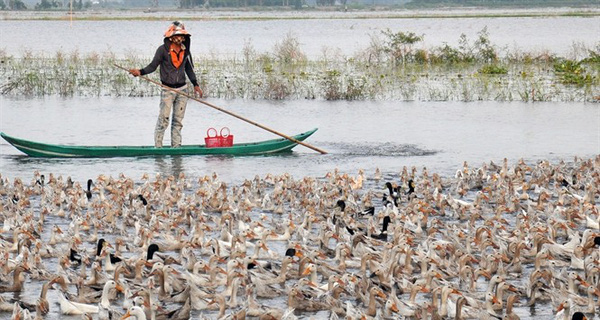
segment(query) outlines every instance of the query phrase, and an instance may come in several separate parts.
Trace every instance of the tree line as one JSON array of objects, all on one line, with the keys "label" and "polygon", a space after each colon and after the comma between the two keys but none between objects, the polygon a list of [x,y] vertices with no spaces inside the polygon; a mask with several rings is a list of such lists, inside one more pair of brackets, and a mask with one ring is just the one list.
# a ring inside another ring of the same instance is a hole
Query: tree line
[{"label": "tree line", "polygon": [[151,7],[157,8],[162,7],[195,8],[233,8],[264,7],[277,7],[299,9],[305,6],[325,6],[346,5],[358,7],[381,6],[386,6],[398,8],[423,8],[445,6],[472,6],[495,7],[509,6],[530,7],[540,7],[563,6],[567,5],[571,7],[597,5],[599,0],[571,0],[567,2],[563,0],[411,0],[304,0],[170,0],[98,0],[93,3],[89,0],[73,0],[72,9],[69,1],[61,0],[40,0],[34,5],[28,5],[22,0],[0,0],[0,10],[84,10],[94,6],[116,8]]}]

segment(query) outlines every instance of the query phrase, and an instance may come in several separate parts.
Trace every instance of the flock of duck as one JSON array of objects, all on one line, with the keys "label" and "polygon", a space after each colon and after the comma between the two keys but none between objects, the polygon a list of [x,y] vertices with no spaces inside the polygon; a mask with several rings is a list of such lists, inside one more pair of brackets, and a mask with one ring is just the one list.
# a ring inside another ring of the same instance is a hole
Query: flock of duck
[{"label": "flock of duck", "polygon": [[145,175],[137,182],[121,174],[117,177],[101,175],[84,185],[67,178],[35,172],[30,182],[0,176],[1,237],[0,242],[0,319],[43,319],[49,315],[94,319],[242,319],[247,318],[270,319],[516,319],[535,316],[530,311],[541,305],[556,319],[593,319],[600,302],[600,215],[598,211],[600,178],[600,156],[552,164],[544,160],[531,165],[521,160],[511,166],[505,158],[502,164],[485,163],[480,167],[471,167],[465,162],[453,177],[444,178],[423,168],[404,168],[398,173],[383,175],[378,168],[372,177],[360,171],[355,175],[334,171],[321,178],[265,175],[230,187],[215,174],[200,177]]}]

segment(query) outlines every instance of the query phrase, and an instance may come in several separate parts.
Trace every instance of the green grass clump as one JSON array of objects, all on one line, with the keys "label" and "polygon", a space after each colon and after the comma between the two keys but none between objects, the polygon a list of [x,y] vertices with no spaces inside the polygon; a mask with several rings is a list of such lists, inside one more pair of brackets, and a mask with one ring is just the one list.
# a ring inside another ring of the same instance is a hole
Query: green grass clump
[{"label": "green grass clump", "polygon": [[495,75],[499,75],[508,74],[508,69],[502,66],[494,65],[486,65],[484,66],[477,71],[482,74]]},{"label": "green grass clump", "polygon": [[594,80],[594,77],[588,73],[583,65],[583,61],[576,61],[565,59],[561,59],[554,63],[554,71],[559,77],[562,83],[565,84],[583,86],[592,84]]}]

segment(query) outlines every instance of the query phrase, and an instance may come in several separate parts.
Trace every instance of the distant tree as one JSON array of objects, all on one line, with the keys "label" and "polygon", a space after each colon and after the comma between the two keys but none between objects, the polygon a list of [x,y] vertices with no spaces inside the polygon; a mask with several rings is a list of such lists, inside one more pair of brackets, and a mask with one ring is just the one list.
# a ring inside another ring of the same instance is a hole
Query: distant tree
[{"label": "distant tree", "polygon": [[176,3],[178,2],[178,7],[181,8],[191,8],[200,6],[203,4],[203,0],[177,0]]},{"label": "distant tree", "polygon": [[51,3],[46,0],[41,0],[41,2],[36,4],[34,8],[37,10],[42,10],[52,8]]},{"label": "distant tree", "polygon": [[27,7],[23,1],[19,0],[9,0],[8,5],[9,9],[12,10],[27,10]]},{"label": "distant tree", "polygon": [[319,6],[331,6],[336,2],[333,0],[317,0],[316,3]]},{"label": "distant tree", "polygon": [[5,10],[7,9],[6,5],[3,0],[0,0],[0,10]]},{"label": "distant tree", "polygon": [[56,8],[60,5],[55,1],[41,0],[41,2],[36,4],[34,8],[37,10],[46,10],[54,8]]}]

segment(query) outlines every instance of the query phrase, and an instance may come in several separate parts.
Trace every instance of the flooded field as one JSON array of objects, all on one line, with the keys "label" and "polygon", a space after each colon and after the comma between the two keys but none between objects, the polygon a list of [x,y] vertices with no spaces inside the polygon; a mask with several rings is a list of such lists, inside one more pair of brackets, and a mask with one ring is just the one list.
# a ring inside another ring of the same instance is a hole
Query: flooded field
[{"label": "flooded field", "polygon": [[[399,101],[394,99],[362,101],[227,99],[210,97],[207,101],[289,135],[319,128],[307,142],[329,152],[325,156],[298,145],[293,152],[271,156],[222,157],[215,156],[60,159],[28,158],[4,141],[0,141],[0,307],[0,319],[10,318],[15,300],[29,304],[16,306],[23,319],[48,305],[47,319],[82,319],[62,296],[85,302],[93,319],[119,318],[134,304],[144,305],[142,312],[169,319],[165,310],[183,312],[171,319],[238,318],[270,314],[275,319],[323,319],[372,317],[429,319],[436,313],[452,319],[458,308],[468,318],[481,319],[516,314],[522,319],[555,319],[561,308],[568,318],[578,310],[595,320],[598,300],[598,250],[594,239],[599,236],[600,108],[596,102]],[[544,16],[470,17],[419,18],[371,12],[349,17],[343,13],[320,13],[317,18],[256,14],[256,20],[227,19],[236,13],[177,12],[158,15],[165,21],[42,20],[0,16],[4,54],[22,57],[32,54],[56,57],[57,52],[143,58],[151,55],[173,15],[187,22],[198,56],[240,56],[249,42],[257,51],[267,51],[292,32],[309,57],[318,59],[328,53],[347,57],[368,45],[372,36],[387,28],[425,34],[424,47],[457,42],[462,32],[472,38],[486,26],[494,43],[510,49],[577,57],[580,48],[598,45],[600,28],[597,17]],[[159,97],[45,96],[0,95],[0,131],[16,137],[48,143],[77,145],[152,145]],[[208,127],[229,127],[237,143],[276,138],[272,134],[190,101],[183,127],[183,144],[202,144]],[[104,287],[117,289],[115,279],[123,293],[100,295]],[[18,22],[24,33],[10,33],[15,18],[26,19]],[[159,252],[150,258],[147,254],[152,244],[158,244]],[[100,238],[111,244],[97,250]],[[122,262],[111,261],[111,255],[120,257]],[[387,189],[386,181],[400,189]],[[373,214],[361,213],[372,206]],[[128,39],[125,47],[117,39]]]}]

